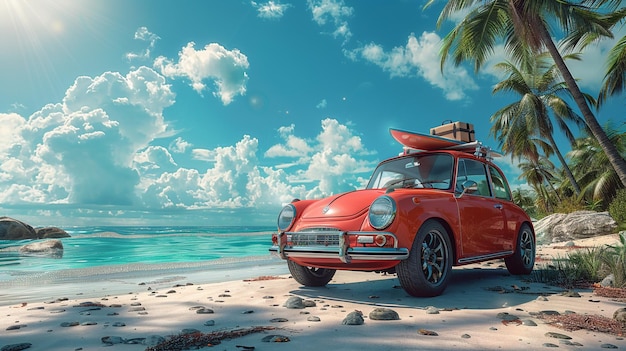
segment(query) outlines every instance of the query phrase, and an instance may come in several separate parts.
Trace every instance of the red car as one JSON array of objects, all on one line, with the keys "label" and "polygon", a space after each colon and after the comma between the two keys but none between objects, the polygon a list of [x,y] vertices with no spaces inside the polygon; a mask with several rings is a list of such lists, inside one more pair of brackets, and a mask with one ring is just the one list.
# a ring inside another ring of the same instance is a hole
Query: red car
[{"label": "red car", "polygon": [[510,188],[502,172],[491,160],[488,149],[479,147],[472,150],[451,150],[411,151],[379,163],[366,188],[315,200],[296,200],[283,207],[278,217],[278,232],[272,236],[273,246],[269,249],[286,260],[291,274],[296,281],[306,286],[325,286],[333,277],[337,270],[347,270],[397,273],[401,285],[410,295],[423,297],[440,295],[450,280],[452,266],[456,266],[503,258],[510,274],[530,274],[534,266],[536,245],[533,225],[528,215],[512,201]]}]

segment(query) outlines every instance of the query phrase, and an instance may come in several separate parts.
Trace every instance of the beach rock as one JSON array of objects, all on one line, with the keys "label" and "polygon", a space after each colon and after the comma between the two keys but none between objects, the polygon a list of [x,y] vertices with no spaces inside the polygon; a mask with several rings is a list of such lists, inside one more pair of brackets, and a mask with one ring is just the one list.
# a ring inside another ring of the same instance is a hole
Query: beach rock
[{"label": "beach rock", "polygon": [[284,304],[283,306],[289,309],[304,309],[306,306],[303,299],[299,297],[295,296],[290,296]]},{"label": "beach rock", "polygon": [[121,344],[125,343],[126,340],[124,338],[117,336],[106,336],[101,338],[102,343],[109,345],[117,344]]},{"label": "beach rock", "polygon": [[424,329],[419,329],[418,332],[420,335],[431,336],[438,336],[438,332],[437,334],[435,331]]},{"label": "beach rock", "polygon": [[356,310],[352,312],[351,312],[346,316],[342,322],[343,325],[360,325],[364,324],[364,320],[363,315],[361,311]]},{"label": "beach rock", "polygon": [[38,239],[37,234],[33,227],[25,223],[15,219],[8,217],[0,217],[0,240],[19,240],[34,239]]},{"label": "beach rock", "polygon": [[397,312],[391,309],[385,308],[377,308],[370,312],[369,317],[372,320],[399,320],[400,318]]},{"label": "beach rock", "polygon": [[613,319],[622,323],[626,325],[626,308],[621,308],[617,310],[616,310],[613,315]]},{"label": "beach rock", "polygon": [[547,216],[534,224],[537,244],[547,244],[557,242],[566,242],[572,240],[588,238],[598,236],[613,234],[617,228],[617,223],[608,212],[582,211],[567,213],[569,214],[558,213]]},{"label": "beach rock", "polygon": [[600,283],[601,286],[604,287],[614,287],[614,284],[615,278],[614,274],[609,274],[608,276],[603,279]]},{"label": "beach rock", "polygon": [[21,255],[28,256],[46,257],[53,258],[63,258],[64,248],[62,242],[59,240],[46,240],[44,241],[39,241],[27,244],[20,247],[18,251]]},{"label": "beach rock", "polygon": [[280,342],[278,343],[288,342],[290,341],[289,337],[281,335],[266,335],[262,340],[262,342]]},{"label": "beach rock", "polygon": [[39,239],[51,239],[66,238],[71,236],[64,230],[57,227],[44,227],[40,228],[35,228],[35,231]]},{"label": "beach rock", "polygon": [[545,336],[548,337],[559,339],[569,340],[572,339],[570,336],[564,334],[553,332],[549,332],[545,333]]},{"label": "beach rock", "polygon": [[12,344],[6,345],[1,348],[0,347],[0,351],[19,351],[27,349],[31,347],[33,345],[30,343],[20,343],[18,344]]}]

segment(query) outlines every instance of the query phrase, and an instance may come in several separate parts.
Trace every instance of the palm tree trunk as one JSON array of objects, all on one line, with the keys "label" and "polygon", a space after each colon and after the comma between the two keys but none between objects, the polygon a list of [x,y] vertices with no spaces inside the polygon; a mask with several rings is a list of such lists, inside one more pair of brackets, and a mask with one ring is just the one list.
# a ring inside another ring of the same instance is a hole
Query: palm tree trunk
[{"label": "palm tree trunk", "polygon": [[562,165],[568,179],[572,185],[576,194],[580,195],[581,191],[579,186],[568,165],[566,161],[558,148],[554,139],[550,133],[548,133],[547,137],[554,151]]},{"label": "palm tree trunk", "polygon": [[612,166],[615,170],[623,185],[626,187],[626,161],[622,158],[617,149],[610,141],[604,130],[600,125],[588,105],[575,80],[564,61],[545,26],[541,25],[538,29],[542,38],[543,42],[546,46],[559,70],[563,76],[564,80],[594,137],[595,137],[606,154]]}]

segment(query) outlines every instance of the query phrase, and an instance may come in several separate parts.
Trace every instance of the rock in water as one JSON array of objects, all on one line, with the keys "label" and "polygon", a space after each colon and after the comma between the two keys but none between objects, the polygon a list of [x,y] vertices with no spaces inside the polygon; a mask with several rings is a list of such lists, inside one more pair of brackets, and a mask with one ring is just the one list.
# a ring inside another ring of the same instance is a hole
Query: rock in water
[{"label": "rock in water", "polygon": [[59,240],[45,240],[47,241],[42,241],[30,243],[20,247],[19,252],[21,255],[28,256],[49,257],[52,258],[63,258],[63,250],[64,250],[62,242]]},{"label": "rock in water", "polygon": [[44,227],[42,228],[36,228],[35,230],[39,239],[49,239],[66,238],[71,236],[64,230],[56,227]]},{"label": "rock in water", "polygon": [[14,240],[37,239],[38,237],[36,231],[29,225],[25,223],[15,219],[8,217],[0,217],[0,240]]}]

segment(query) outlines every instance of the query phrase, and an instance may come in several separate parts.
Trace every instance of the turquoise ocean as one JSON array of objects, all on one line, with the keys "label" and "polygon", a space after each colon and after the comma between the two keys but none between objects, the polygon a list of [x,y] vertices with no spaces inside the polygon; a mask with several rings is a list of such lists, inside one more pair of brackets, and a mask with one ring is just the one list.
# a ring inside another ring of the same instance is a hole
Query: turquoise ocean
[{"label": "turquoise ocean", "polygon": [[191,279],[198,281],[212,282],[258,276],[287,273],[286,264],[269,253],[273,227],[253,226],[171,226],[84,226],[63,228],[71,237],[60,239],[64,247],[62,257],[26,256],[18,254],[19,247],[33,241],[0,241],[0,298],[12,300],[26,299],[52,293],[56,291],[66,291],[70,288],[96,292],[104,290],[114,293],[113,286],[122,287],[145,283],[168,285],[187,282]]}]

